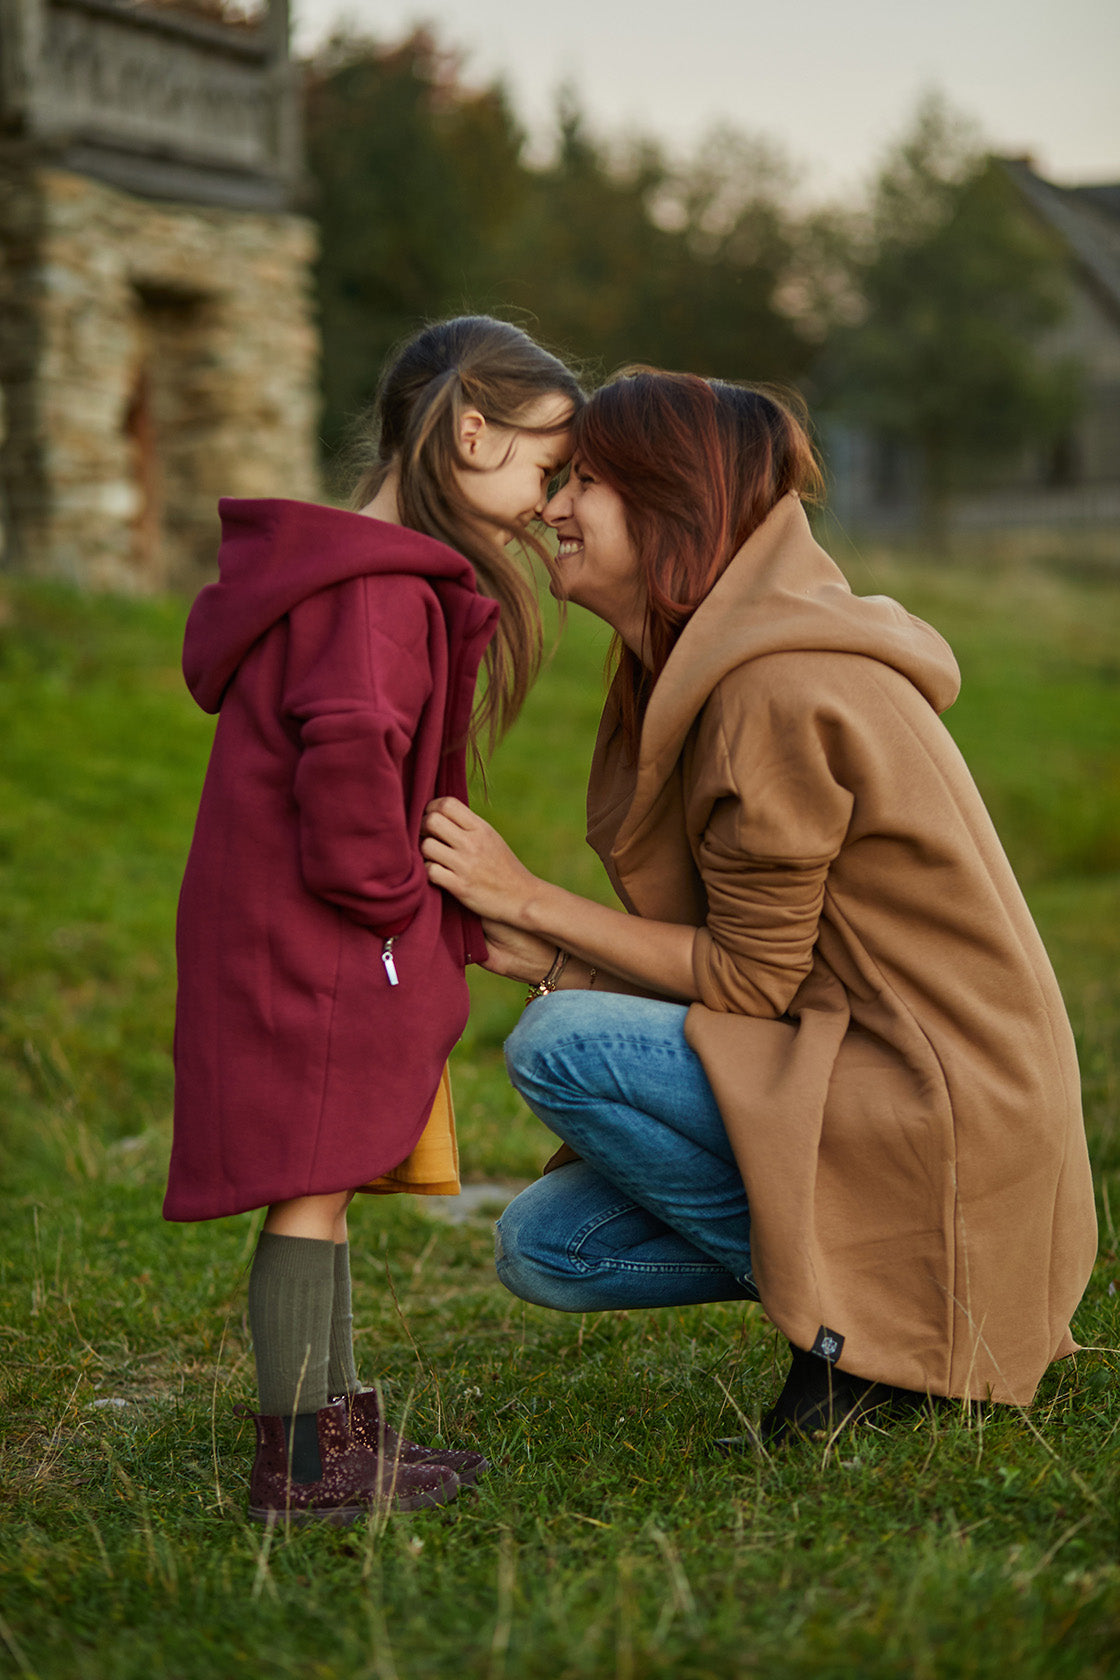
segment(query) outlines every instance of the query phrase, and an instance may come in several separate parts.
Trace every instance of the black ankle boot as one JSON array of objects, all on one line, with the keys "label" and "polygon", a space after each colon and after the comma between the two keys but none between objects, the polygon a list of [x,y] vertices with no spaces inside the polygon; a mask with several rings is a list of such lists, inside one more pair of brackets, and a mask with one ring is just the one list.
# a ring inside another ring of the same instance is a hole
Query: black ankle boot
[{"label": "black ankle boot", "polygon": [[819,1356],[790,1345],[791,1364],[777,1402],[762,1415],[759,1432],[748,1435],[721,1438],[714,1443],[718,1451],[732,1455],[765,1446],[771,1448],[794,1439],[828,1440],[834,1433],[874,1413],[896,1415],[922,1410],[931,1404],[931,1398],[924,1393],[868,1381],[838,1369]]},{"label": "black ankle boot", "polygon": [[791,1364],[778,1400],[761,1418],[761,1439],[766,1446],[775,1446],[790,1436],[823,1439],[873,1413],[888,1410],[893,1413],[920,1410],[929,1403],[926,1394],[864,1379],[839,1369],[817,1355],[791,1346]]}]

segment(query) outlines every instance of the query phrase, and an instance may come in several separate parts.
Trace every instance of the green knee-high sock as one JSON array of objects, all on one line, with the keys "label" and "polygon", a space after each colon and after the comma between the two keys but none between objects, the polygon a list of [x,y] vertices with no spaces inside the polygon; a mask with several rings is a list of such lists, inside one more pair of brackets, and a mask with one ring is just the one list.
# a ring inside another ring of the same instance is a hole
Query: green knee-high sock
[{"label": "green knee-high sock", "polygon": [[356,1392],[360,1384],[354,1359],[350,1269],[348,1242],[334,1244],[333,1303],[331,1315],[328,1378],[328,1392],[332,1397]]},{"label": "green knee-high sock", "polygon": [[248,1298],[249,1317],[257,1369],[260,1412],[272,1416],[315,1413],[328,1403],[328,1367],[334,1287],[334,1246],[332,1241],[278,1235],[265,1231],[260,1236],[250,1275]]}]

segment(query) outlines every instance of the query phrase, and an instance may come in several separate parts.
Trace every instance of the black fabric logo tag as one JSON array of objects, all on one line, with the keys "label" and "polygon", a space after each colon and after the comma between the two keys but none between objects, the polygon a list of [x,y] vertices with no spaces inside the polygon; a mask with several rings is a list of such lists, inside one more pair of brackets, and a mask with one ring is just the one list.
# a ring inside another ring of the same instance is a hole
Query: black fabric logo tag
[{"label": "black fabric logo tag", "polygon": [[833,1364],[837,1362],[842,1352],[844,1343],[844,1337],[838,1333],[822,1325],[819,1329],[811,1350],[812,1353]]}]

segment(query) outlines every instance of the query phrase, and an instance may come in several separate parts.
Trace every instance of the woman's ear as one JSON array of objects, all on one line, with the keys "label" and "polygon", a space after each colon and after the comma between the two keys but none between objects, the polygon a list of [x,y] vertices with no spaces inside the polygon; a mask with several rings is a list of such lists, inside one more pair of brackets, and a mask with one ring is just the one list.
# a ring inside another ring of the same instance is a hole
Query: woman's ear
[{"label": "woman's ear", "polygon": [[476,457],[483,446],[487,425],[485,418],[477,409],[468,408],[462,411],[459,422],[459,440],[462,451],[467,457]]}]

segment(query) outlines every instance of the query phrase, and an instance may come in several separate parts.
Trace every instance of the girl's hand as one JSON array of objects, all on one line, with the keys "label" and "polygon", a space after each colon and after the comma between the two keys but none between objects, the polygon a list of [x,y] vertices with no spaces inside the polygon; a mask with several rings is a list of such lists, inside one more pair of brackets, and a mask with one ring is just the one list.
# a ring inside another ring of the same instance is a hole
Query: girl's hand
[{"label": "girl's hand", "polygon": [[550,942],[505,924],[483,919],[483,928],[488,948],[488,959],[482,966],[493,973],[534,986],[545,977],[555,960],[557,948]]},{"label": "girl's hand", "polygon": [[523,907],[539,884],[494,829],[459,800],[445,796],[431,802],[426,808],[420,847],[430,882],[454,895],[463,905],[484,919],[514,927],[523,926]]}]

